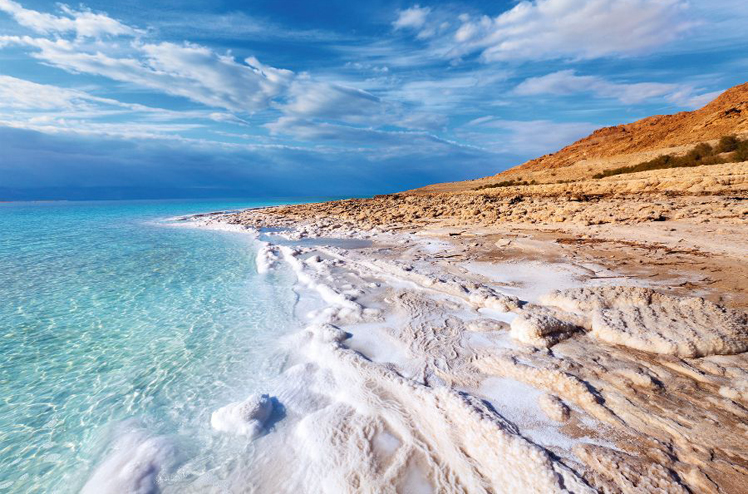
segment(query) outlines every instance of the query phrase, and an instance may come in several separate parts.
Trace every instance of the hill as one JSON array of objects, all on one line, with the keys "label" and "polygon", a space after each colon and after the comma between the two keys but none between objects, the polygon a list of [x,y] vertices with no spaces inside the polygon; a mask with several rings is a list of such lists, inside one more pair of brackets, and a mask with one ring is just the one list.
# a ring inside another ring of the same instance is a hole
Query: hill
[{"label": "hill", "polygon": [[683,154],[695,144],[706,142],[716,143],[721,137],[728,135],[748,135],[748,83],[743,83],[726,91],[704,107],[694,111],[648,117],[632,123],[598,129],[590,135],[554,153],[537,158],[491,177],[468,181],[431,185],[411,192],[417,193],[458,192],[501,182],[535,182],[545,184],[590,179],[594,175],[609,169],[639,163],[667,153]]}]

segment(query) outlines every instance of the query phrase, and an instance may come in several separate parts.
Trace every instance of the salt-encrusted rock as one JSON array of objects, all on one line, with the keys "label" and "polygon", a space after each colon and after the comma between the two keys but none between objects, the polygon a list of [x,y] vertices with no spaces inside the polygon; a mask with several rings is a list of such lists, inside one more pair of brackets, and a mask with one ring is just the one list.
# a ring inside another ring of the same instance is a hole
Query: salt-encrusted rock
[{"label": "salt-encrusted rock", "polygon": [[723,386],[719,389],[719,395],[737,402],[748,404],[748,380],[742,379],[744,380],[737,380],[729,385]]},{"label": "salt-encrusted rock", "polygon": [[570,409],[560,398],[552,394],[544,393],[538,399],[538,403],[541,409],[552,420],[559,422],[564,422],[568,420],[570,416]]},{"label": "salt-encrusted rock", "polygon": [[318,324],[307,327],[307,330],[311,332],[316,338],[325,343],[339,343],[347,339],[349,335],[343,330],[331,324]]},{"label": "salt-encrusted rock", "polygon": [[626,286],[603,286],[599,287],[578,288],[563,290],[556,290],[539,298],[541,303],[557,307],[569,312],[584,313],[589,313],[597,309],[636,305],[642,306],[660,302],[661,298],[666,296],[649,288]]},{"label": "salt-encrusted rock", "polygon": [[[685,493],[689,492],[678,480],[667,467],[656,462],[647,460],[602,446],[590,444],[579,444],[573,447],[574,453],[593,471],[595,478],[610,479],[620,492],[625,493]],[[608,482],[602,481],[603,486]]]},{"label": "salt-encrusted rock", "polygon": [[480,332],[484,332],[501,331],[506,329],[508,325],[505,322],[492,319],[482,318],[467,323],[466,326],[469,331]]},{"label": "salt-encrusted rock", "polygon": [[504,312],[509,312],[519,307],[519,300],[516,296],[499,293],[489,287],[483,286],[478,286],[469,291],[469,301],[474,304],[487,308],[498,310]]},{"label": "salt-encrusted rock", "polygon": [[680,299],[673,297],[663,303],[644,306],[633,306],[598,310],[593,313],[591,334],[603,341],[645,351],[682,357],[701,357],[711,355],[726,355],[740,353],[748,350],[748,330],[744,316],[699,298],[686,298]]},{"label": "salt-encrusted rock", "polygon": [[540,312],[524,312],[512,320],[511,327],[510,336],[514,339],[523,343],[538,347],[549,347],[568,337],[579,328],[578,326],[560,319],[548,313]]},{"label": "salt-encrusted rock", "polygon": [[211,426],[216,430],[246,436],[253,438],[261,433],[273,410],[273,403],[271,398],[266,394],[253,394],[243,401],[232,403],[221,408],[214,412],[211,417]]},{"label": "salt-encrusted rock", "polygon": [[648,352],[686,357],[701,357],[711,355],[725,355],[745,352],[748,348],[748,318],[745,313],[730,310],[698,297],[683,298],[660,293],[646,287],[605,287],[581,288],[553,292],[541,298],[541,302],[582,315],[586,318],[584,324],[596,338],[607,343],[621,345]]},{"label": "salt-encrusted rock", "polygon": [[278,259],[278,255],[276,247],[266,242],[262,242],[262,245],[256,255],[256,266],[257,272],[261,274],[266,273],[274,267]]}]

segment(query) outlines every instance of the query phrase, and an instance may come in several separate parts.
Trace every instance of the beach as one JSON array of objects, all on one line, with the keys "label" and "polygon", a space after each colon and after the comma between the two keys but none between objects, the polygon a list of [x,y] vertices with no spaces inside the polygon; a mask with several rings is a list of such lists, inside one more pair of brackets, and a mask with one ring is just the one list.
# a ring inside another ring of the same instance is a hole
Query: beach
[{"label": "beach", "polygon": [[[579,201],[517,195],[503,198],[401,195],[201,216],[203,225],[231,224],[259,236],[258,271],[291,268],[296,276],[303,330],[293,339],[298,361],[286,368],[280,388],[265,391],[284,407],[286,424],[264,437],[261,447],[275,450],[272,462],[256,462],[250,484],[262,491],[357,492],[740,492],[748,476],[748,444],[745,440],[748,333],[746,329],[745,201],[735,195],[596,197],[581,214],[568,213]],[[464,219],[472,211],[445,206],[466,201],[504,201],[510,210],[526,209],[521,218],[492,223]],[[299,461],[303,469],[266,476],[286,459]],[[551,219],[559,209],[565,212],[562,222]]]}]

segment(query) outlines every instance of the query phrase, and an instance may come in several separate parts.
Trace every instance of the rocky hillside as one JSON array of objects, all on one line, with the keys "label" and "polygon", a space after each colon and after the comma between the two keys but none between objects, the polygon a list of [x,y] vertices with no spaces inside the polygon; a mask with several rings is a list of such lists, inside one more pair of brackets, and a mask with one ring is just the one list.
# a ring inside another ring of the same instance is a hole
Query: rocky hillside
[{"label": "rocky hillside", "polygon": [[471,181],[432,185],[416,191],[425,193],[462,191],[503,180],[535,181],[539,183],[556,183],[564,181],[589,179],[595,174],[607,169],[639,162],[667,152],[683,152],[696,143],[715,141],[724,136],[732,134],[743,135],[748,134],[748,82],[728,90],[702,108],[695,111],[649,117],[632,123],[599,129],[588,136],[554,153],[537,158],[494,176]]},{"label": "rocky hillside", "polygon": [[682,112],[671,115],[659,115],[646,118],[633,123],[603,128],[555,153],[537,158],[517,167],[515,171],[531,171],[565,167],[586,159],[610,157],[625,154],[631,154],[698,143],[718,139],[724,135],[748,132],[748,82],[730,89],[702,108],[691,112]]}]

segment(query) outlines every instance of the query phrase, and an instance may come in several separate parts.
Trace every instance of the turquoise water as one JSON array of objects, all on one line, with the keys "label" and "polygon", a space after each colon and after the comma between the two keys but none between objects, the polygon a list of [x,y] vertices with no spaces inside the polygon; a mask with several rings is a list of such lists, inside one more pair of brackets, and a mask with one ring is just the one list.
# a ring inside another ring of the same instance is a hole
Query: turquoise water
[{"label": "turquoise water", "polygon": [[282,271],[259,275],[255,271],[253,242],[248,235],[164,225],[163,218],[190,213],[264,205],[260,203],[154,202],[0,204],[0,473],[0,492],[78,492],[122,434],[128,432],[168,440],[170,468],[159,475],[161,485],[189,483],[209,473],[219,478],[236,446],[210,429],[210,412],[230,402],[244,399],[278,375],[285,359],[277,339],[294,330],[292,276]]}]

